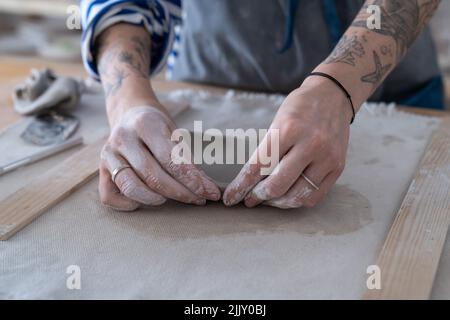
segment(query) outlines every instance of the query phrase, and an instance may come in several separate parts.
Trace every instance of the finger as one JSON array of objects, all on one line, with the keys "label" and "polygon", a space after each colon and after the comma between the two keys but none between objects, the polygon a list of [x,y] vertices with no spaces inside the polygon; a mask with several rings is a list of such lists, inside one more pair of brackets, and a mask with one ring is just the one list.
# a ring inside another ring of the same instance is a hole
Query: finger
[{"label": "finger", "polygon": [[148,131],[144,129],[140,137],[161,165],[174,179],[178,181],[193,193],[200,197],[215,201],[219,200],[221,196],[220,190],[217,186],[203,171],[198,168],[187,159],[183,162],[173,160],[183,160],[181,159],[172,159],[172,151],[177,145],[175,141],[171,141],[171,137],[169,134],[170,130],[161,130],[162,135],[153,136]]},{"label": "finger", "polygon": [[[155,206],[163,204],[166,200],[164,197],[154,192],[143,183],[135,173],[132,168],[125,168],[116,174],[115,179],[113,182],[124,196],[139,203],[151,206]],[[126,160],[113,152],[107,148],[102,151],[102,156],[105,161],[110,173],[111,174],[115,169],[129,164]]]},{"label": "finger", "polygon": [[277,129],[270,129],[261,143],[253,153],[249,160],[243,167],[236,178],[227,186],[223,196],[223,201],[225,205],[230,206],[234,205],[241,201],[247,194],[259,181],[265,177],[268,173],[263,171],[269,169],[269,164],[265,164],[262,160],[270,156],[270,165],[275,166],[280,156],[284,155],[287,151],[287,148],[281,149],[279,143],[279,135]]},{"label": "finger", "polygon": [[[310,207],[314,206],[316,202],[313,202],[312,199],[319,199],[318,195],[326,192],[327,188],[325,181],[331,172],[328,166],[322,162],[319,164],[312,164],[303,172],[304,176],[300,176],[294,185],[290,188],[286,194],[278,198],[269,200],[264,202],[266,204],[284,209],[293,208],[298,208],[303,206]],[[246,205],[252,206],[251,199],[246,199]],[[319,186],[318,190],[314,189]],[[311,181],[310,183],[307,179]]]},{"label": "finger", "polygon": [[332,187],[336,182],[340,175],[340,172],[332,172],[325,178],[321,184],[319,191],[313,193],[310,198],[306,201],[305,202],[305,206],[308,207],[313,207],[322,200],[324,196],[329,193]]},{"label": "finger", "polygon": [[142,144],[138,142],[130,141],[126,144],[124,144],[119,147],[119,151],[124,158],[128,161],[136,174],[152,191],[166,198],[169,198],[180,202],[201,205],[205,204],[206,200],[197,196],[169,175],[159,164],[153,157],[149,150]]},{"label": "finger", "polygon": [[302,173],[310,162],[312,157],[310,152],[305,152],[304,148],[299,145],[289,151],[281,160],[272,174],[258,183],[245,198],[245,204],[250,207],[255,206],[264,201],[275,199],[280,197],[287,193],[289,190],[299,178]]},{"label": "finger", "polygon": [[133,211],[139,208],[140,204],[133,200],[128,198],[120,193],[120,191],[115,184],[111,181],[111,175],[104,161],[101,161],[104,163],[100,165],[99,184],[99,190],[101,202],[103,205],[107,206],[116,210],[125,211]]}]

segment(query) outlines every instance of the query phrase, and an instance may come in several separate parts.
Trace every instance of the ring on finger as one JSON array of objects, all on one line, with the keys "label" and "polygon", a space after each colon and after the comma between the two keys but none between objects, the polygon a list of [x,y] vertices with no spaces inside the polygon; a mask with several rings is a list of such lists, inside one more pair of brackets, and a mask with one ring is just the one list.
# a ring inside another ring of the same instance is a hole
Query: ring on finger
[{"label": "ring on finger", "polygon": [[313,187],[316,191],[319,190],[319,187],[310,179],[303,173],[301,173],[301,176]]},{"label": "ring on finger", "polygon": [[122,165],[118,167],[113,170],[112,173],[111,177],[113,182],[115,183],[115,179],[118,174],[119,173],[123,170],[128,168],[132,168],[131,167],[130,165]]}]

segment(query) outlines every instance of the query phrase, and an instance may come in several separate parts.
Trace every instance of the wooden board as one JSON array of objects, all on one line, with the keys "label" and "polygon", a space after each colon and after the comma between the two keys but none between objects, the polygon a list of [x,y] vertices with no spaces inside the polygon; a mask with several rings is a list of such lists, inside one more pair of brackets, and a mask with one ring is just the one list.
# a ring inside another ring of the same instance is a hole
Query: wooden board
[{"label": "wooden board", "polygon": [[30,183],[23,187],[13,194],[0,202],[0,240],[6,240],[50,208],[71,194],[81,186],[97,174],[99,158],[101,149],[104,144],[105,139],[101,139],[96,142],[85,147],[64,161],[47,172],[37,177]]},{"label": "wooden board", "polygon": [[363,299],[429,299],[450,222],[450,118],[446,117],[432,138],[406,195],[390,230],[383,247],[378,257],[377,263],[381,272],[381,289],[366,290]]}]

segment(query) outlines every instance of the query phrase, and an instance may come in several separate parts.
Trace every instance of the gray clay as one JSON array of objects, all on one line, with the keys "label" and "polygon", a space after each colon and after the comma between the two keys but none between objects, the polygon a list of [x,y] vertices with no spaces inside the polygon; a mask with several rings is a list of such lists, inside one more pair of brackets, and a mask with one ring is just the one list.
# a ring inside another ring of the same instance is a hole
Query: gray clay
[{"label": "gray clay", "polygon": [[13,95],[14,107],[17,112],[23,115],[39,114],[50,109],[56,109],[65,111],[69,111],[76,107],[80,99],[83,87],[81,82],[73,78],[56,76],[52,70],[48,69],[37,70],[33,69],[30,75],[25,82],[17,87]]}]

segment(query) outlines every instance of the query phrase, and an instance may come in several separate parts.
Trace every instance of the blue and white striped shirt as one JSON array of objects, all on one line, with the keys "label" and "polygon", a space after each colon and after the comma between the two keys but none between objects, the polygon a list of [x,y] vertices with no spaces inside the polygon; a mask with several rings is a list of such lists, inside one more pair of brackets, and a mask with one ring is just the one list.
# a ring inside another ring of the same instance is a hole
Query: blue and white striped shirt
[{"label": "blue and white striped shirt", "polygon": [[150,75],[156,74],[162,69],[170,55],[172,55],[172,61],[177,52],[172,52],[172,43],[176,37],[174,31],[177,24],[181,22],[181,0],[80,0],[82,19],[83,32],[82,39],[82,54],[83,62],[89,74],[95,79],[99,80],[99,77],[93,53],[94,45],[96,37],[103,31],[112,25],[121,22],[126,22],[131,24],[144,26],[148,31],[151,37],[152,48],[151,53],[151,64],[149,72]]}]

